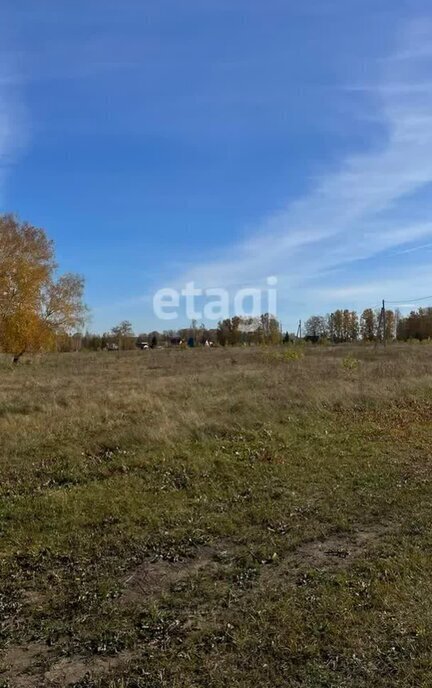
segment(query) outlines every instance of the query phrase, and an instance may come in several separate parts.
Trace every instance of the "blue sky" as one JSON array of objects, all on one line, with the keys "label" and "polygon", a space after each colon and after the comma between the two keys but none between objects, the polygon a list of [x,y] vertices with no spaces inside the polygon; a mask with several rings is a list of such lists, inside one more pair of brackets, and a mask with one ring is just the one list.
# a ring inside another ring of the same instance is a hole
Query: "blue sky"
[{"label": "blue sky", "polygon": [[55,241],[61,269],[85,274],[93,330],[103,331],[127,317],[138,331],[186,325],[186,315],[180,310],[178,320],[158,324],[152,311],[152,297],[157,288],[180,287],[193,280],[199,288],[261,286],[269,275],[276,275],[279,286],[278,314],[286,329],[295,329],[296,319],[342,307],[361,309],[385,299],[401,304],[432,293],[432,9],[429,0],[216,0],[76,0],[72,3],[55,0],[3,0],[0,10],[0,200],[2,211],[11,211],[44,228]]}]

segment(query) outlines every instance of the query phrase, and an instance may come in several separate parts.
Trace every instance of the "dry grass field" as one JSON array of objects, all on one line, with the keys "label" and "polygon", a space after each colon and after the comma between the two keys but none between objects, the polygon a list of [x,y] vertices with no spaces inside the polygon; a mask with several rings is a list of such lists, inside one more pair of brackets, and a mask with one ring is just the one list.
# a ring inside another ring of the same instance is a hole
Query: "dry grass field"
[{"label": "dry grass field", "polygon": [[0,366],[0,644],[0,685],[20,688],[54,686],[137,688],[417,687],[431,685],[432,665],[432,345],[392,345],[385,349],[340,346],[270,349],[161,350],[140,352],[52,355],[14,367],[5,361]]}]

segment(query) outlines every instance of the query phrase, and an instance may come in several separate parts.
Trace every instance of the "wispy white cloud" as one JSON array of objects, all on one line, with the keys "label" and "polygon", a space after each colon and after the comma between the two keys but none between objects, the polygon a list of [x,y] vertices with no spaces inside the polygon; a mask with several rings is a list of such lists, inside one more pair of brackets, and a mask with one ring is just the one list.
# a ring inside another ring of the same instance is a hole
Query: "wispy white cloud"
[{"label": "wispy white cloud", "polygon": [[398,255],[407,254],[420,251],[426,249],[432,248],[432,242],[429,242],[425,244],[422,244],[408,248],[395,252],[395,255]]},{"label": "wispy white cloud", "polygon": [[[407,273],[393,274],[390,275],[385,273],[381,276],[377,273],[374,279],[369,279],[367,282],[363,281],[344,286],[328,287],[322,286],[318,288],[310,290],[310,294],[316,299],[321,302],[327,301],[336,303],[341,300],[355,301],[357,303],[366,298],[380,297],[387,296],[387,298],[395,297],[390,300],[401,300],[401,294],[405,292],[405,300],[411,300],[420,296],[418,292],[418,285],[412,280],[413,272],[411,269]],[[424,265],[415,267],[415,273],[420,280],[428,277],[429,266]],[[407,276],[411,282],[407,287]]]},{"label": "wispy white cloud", "polygon": [[[320,177],[314,190],[305,197],[291,204],[283,211],[266,217],[245,239],[227,248],[224,254],[215,259],[210,258],[187,271],[178,282],[193,280],[202,287],[217,286],[233,287],[240,283],[261,282],[269,274],[284,275],[285,296],[296,299],[300,291],[308,286],[308,277],[376,256],[380,253],[405,247],[410,251],[414,250],[411,244],[432,237],[432,225],[427,216],[421,217],[417,207],[415,219],[410,220],[405,205],[432,182],[432,82],[424,78],[432,66],[432,25],[423,25],[420,32],[416,23],[410,27],[402,44],[393,57],[379,63],[381,73],[372,85],[370,97],[379,102],[383,128],[386,133],[380,146],[366,153],[353,155],[342,161],[339,170]],[[415,278],[417,291],[421,288],[432,291],[432,273],[425,269],[421,275],[423,283],[419,285],[419,271],[411,265],[402,280],[361,281],[361,277],[349,279],[336,290],[329,290],[328,297],[349,301],[353,297],[366,299],[382,294],[382,289],[400,291]]]}]

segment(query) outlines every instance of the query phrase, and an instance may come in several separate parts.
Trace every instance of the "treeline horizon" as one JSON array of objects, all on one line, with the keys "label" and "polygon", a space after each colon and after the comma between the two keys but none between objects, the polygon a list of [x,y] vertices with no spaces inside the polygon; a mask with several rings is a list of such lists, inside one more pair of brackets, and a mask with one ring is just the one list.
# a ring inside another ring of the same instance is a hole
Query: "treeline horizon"
[{"label": "treeline horizon", "polygon": [[411,339],[422,340],[432,338],[432,307],[421,307],[413,310],[407,315],[403,316],[400,310],[365,308],[359,316],[355,310],[339,309],[325,316],[319,315],[312,315],[305,323],[305,338],[316,341],[326,339],[334,343],[344,343],[356,341],[396,340],[403,341]]},{"label": "treeline horizon", "polygon": [[360,315],[355,311],[347,309],[338,309],[324,316],[318,315],[311,316],[305,321],[301,336],[297,333],[282,331],[280,322],[274,315],[264,314],[256,318],[248,318],[237,316],[220,321],[217,327],[210,328],[203,324],[192,323],[189,327],[159,331],[153,330],[136,334],[130,322],[126,320],[115,326],[109,331],[102,334],[87,332],[59,336],[56,349],[64,352],[82,350],[99,351],[116,344],[119,350],[132,350],[146,345],[150,347],[183,345],[196,346],[203,345],[207,342],[221,346],[273,344],[291,343],[300,340],[312,342],[327,342],[335,344],[358,342],[423,340],[432,338],[432,306],[411,311],[408,315],[402,316],[399,310],[386,310],[384,320],[380,309],[365,308]]},{"label": "treeline horizon", "polygon": [[124,320],[109,331],[102,334],[92,333],[88,331],[83,334],[78,332],[72,335],[63,335],[58,339],[57,350],[62,351],[71,351],[79,349],[102,350],[116,344],[120,350],[129,350],[140,347],[145,344],[152,348],[163,345],[177,345],[181,343],[187,346],[193,342],[193,346],[203,345],[207,342],[221,346],[247,344],[274,344],[281,343],[286,334],[282,335],[280,322],[275,316],[266,313],[255,318],[235,316],[220,321],[216,327],[210,328],[203,323],[192,322],[189,327],[159,331],[155,330],[135,334],[131,322]]}]

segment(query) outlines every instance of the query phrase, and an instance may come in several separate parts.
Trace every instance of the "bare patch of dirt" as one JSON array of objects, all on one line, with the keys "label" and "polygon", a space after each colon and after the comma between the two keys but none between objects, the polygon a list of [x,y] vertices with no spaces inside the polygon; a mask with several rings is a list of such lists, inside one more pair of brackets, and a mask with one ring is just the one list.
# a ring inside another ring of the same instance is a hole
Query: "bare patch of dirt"
[{"label": "bare patch of dirt", "polygon": [[34,607],[42,607],[46,601],[46,596],[43,592],[34,590],[25,590],[22,594],[23,602],[27,605]]},{"label": "bare patch of dirt", "polygon": [[36,681],[35,671],[40,674],[49,654],[49,649],[46,645],[37,643],[32,643],[27,646],[22,645],[12,646],[8,648],[3,657],[1,662],[3,670],[0,675],[2,679],[6,679],[12,681],[13,688],[28,688],[39,685]]},{"label": "bare patch of dirt", "polygon": [[283,576],[290,578],[294,581],[299,574],[309,568],[326,571],[337,570],[348,568],[352,562],[364,556],[370,548],[374,547],[381,537],[387,533],[388,529],[378,523],[374,528],[362,528],[351,534],[333,534],[325,538],[309,541],[302,544],[293,552],[281,561],[278,567],[262,571],[261,580],[264,584],[271,578]]},{"label": "bare patch of dirt", "polygon": [[351,535],[345,534],[339,534],[330,536],[323,540],[314,541],[308,542],[302,545],[296,550],[295,554],[300,563],[318,568],[335,567],[343,567],[348,565],[353,559],[361,557],[367,548],[378,540],[380,536],[384,531],[378,528],[373,530],[360,530]]},{"label": "bare patch of dirt", "polygon": [[29,668],[30,665],[36,661],[38,657],[45,657],[47,652],[47,646],[43,644],[37,644],[35,643],[28,646],[21,645],[9,648],[3,659],[3,664],[7,666],[12,665],[17,668],[20,672],[24,671]]},{"label": "bare patch of dirt", "polygon": [[67,686],[78,682],[83,679],[86,675],[90,673],[88,666],[84,661],[79,658],[63,658],[57,662],[44,674],[44,678],[49,685],[56,685]]},{"label": "bare patch of dirt", "polygon": [[87,677],[92,678],[99,678],[108,674],[113,671],[128,665],[134,657],[133,652],[125,651],[111,657],[95,657],[88,659],[81,657],[65,657],[55,661],[47,668],[50,657],[50,649],[45,645],[33,643],[27,647],[21,646],[15,646],[8,649],[2,663],[5,669],[0,675],[2,679],[10,681],[13,688],[40,688],[44,687],[61,688],[75,684]]},{"label": "bare patch of dirt", "polygon": [[210,548],[202,548],[196,557],[175,562],[170,562],[162,560],[143,562],[123,581],[124,591],[120,599],[121,603],[125,605],[138,603],[169,591],[171,587],[198,573],[204,569],[217,568],[217,564],[214,560],[214,551]]},{"label": "bare patch of dirt", "polygon": [[113,671],[126,666],[134,657],[133,653],[128,651],[124,651],[112,657],[95,657],[88,660],[78,657],[64,658],[55,663],[44,675],[45,684],[48,686],[58,686],[60,687],[72,685],[82,680],[87,676],[91,678],[97,678],[108,674]]}]

